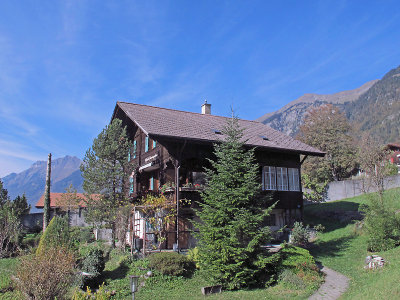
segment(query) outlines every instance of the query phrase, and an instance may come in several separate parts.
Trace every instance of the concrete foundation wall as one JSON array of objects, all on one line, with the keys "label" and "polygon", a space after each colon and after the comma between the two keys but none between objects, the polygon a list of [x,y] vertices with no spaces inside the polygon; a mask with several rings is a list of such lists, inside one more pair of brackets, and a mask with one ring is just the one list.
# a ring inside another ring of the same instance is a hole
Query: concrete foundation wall
[{"label": "concrete foundation wall", "polygon": [[[329,183],[327,199],[328,203],[330,201],[340,200],[357,196],[361,195],[365,192],[369,193],[376,192],[376,188],[371,187],[367,189],[363,179],[357,179],[356,180],[352,180],[338,181]],[[400,175],[395,175],[385,178],[385,189],[390,189],[400,187]]]}]

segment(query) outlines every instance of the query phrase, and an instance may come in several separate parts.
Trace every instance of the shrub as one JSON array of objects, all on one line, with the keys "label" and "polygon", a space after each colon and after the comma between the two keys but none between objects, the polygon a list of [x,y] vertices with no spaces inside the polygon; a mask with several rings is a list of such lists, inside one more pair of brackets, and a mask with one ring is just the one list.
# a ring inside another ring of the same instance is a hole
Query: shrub
[{"label": "shrub", "polygon": [[318,224],[314,226],[314,229],[318,232],[322,233],[325,229],[325,225],[324,227],[322,224]]},{"label": "shrub", "polygon": [[17,269],[16,274],[17,279],[16,282],[17,288],[22,292],[34,299],[63,299],[67,290],[72,282],[75,263],[75,258],[73,252],[67,248],[59,247],[54,247],[46,249],[45,255],[32,255],[21,258],[21,263]]},{"label": "shrub", "polygon": [[71,243],[68,222],[67,216],[61,217],[55,216],[50,222],[40,239],[39,245],[36,252],[37,255],[45,253],[47,249],[54,247],[64,247],[69,248],[71,247]]},{"label": "shrub", "polygon": [[400,220],[395,211],[389,208],[383,203],[382,203],[377,199],[373,198],[368,206],[363,205],[360,209],[365,213],[364,226],[363,228],[368,235],[367,246],[369,251],[383,251],[391,249],[400,244]]},{"label": "shrub", "polygon": [[291,270],[289,269],[284,269],[279,275],[279,281],[290,287],[292,287],[295,289],[304,289],[306,285],[304,281]]},{"label": "shrub", "polygon": [[96,292],[92,292],[90,288],[88,286],[86,292],[84,292],[79,289],[75,289],[73,296],[72,295],[72,300],[85,300],[89,299],[100,300],[106,300],[111,299],[111,292],[104,289],[104,283],[103,283]]},{"label": "shrub", "polygon": [[175,252],[162,252],[158,253],[155,253],[149,256],[149,266],[153,269],[158,271],[164,275],[181,276],[189,276],[193,271],[195,267],[193,261],[190,261],[186,256],[179,254]]},{"label": "shrub", "polygon": [[105,266],[104,254],[103,250],[96,248],[92,248],[90,249],[89,249],[85,257],[83,258],[82,263],[82,271],[94,274],[96,276],[100,275],[103,270],[104,270]]},{"label": "shrub", "polygon": [[10,202],[6,202],[3,206],[0,207],[0,258],[7,257],[12,255],[16,253],[16,251],[19,247],[21,239],[21,226],[19,218],[14,211]]},{"label": "shrub", "polygon": [[199,251],[197,247],[188,250],[188,256],[187,254],[188,259],[194,262],[195,263],[195,267],[198,269],[200,268],[199,261]]},{"label": "shrub", "polygon": [[295,222],[294,225],[291,235],[291,238],[290,243],[296,246],[304,247],[307,246],[310,235],[309,230],[309,226],[304,227],[303,223],[301,222]]},{"label": "shrub", "polygon": [[[290,270],[294,274],[306,284],[317,288],[322,281],[322,276],[317,266],[316,266],[314,258],[311,255],[308,250],[290,245],[287,244],[283,246],[282,251],[280,251],[282,259],[279,268],[282,270],[281,275],[284,270]],[[287,279],[289,280],[291,275],[288,275]],[[299,288],[301,285],[295,285]]]}]

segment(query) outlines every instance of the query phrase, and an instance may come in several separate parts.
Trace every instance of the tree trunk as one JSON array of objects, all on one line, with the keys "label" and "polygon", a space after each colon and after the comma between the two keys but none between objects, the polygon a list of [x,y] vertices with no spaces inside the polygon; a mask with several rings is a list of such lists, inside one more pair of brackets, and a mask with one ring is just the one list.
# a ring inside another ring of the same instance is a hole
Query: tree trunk
[{"label": "tree trunk", "polygon": [[50,192],[51,172],[51,153],[49,153],[48,158],[47,167],[46,182],[45,187],[44,204],[43,223],[43,232],[44,232],[48,225],[50,221]]}]

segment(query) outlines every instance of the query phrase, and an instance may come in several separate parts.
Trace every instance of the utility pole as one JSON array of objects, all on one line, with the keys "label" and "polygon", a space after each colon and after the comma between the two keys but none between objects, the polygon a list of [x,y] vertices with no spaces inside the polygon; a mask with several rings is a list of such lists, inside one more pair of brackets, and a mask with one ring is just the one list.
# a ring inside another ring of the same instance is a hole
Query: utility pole
[{"label": "utility pole", "polygon": [[46,179],[45,189],[44,200],[44,204],[43,223],[43,232],[44,232],[48,225],[50,221],[50,193],[51,173],[51,153],[49,153],[48,156],[47,168]]}]

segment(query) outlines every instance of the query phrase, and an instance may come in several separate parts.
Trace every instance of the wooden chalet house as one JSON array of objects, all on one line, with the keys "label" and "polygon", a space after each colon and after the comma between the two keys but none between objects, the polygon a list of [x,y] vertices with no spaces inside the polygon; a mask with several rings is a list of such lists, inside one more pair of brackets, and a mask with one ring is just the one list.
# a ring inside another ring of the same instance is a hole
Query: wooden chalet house
[{"label": "wooden chalet house", "polygon": [[[162,243],[162,248],[167,249],[177,248],[181,249],[194,247],[196,241],[191,235],[191,223],[187,220],[194,217],[193,208],[201,200],[199,191],[204,184],[204,168],[209,166],[208,158],[213,158],[213,143],[217,142],[224,138],[221,131],[226,124],[227,118],[211,114],[211,105],[206,103],[202,105],[202,113],[194,113],[124,102],[117,102],[112,118],[118,118],[127,126],[132,145],[129,159],[134,161],[138,168],[130,176],[130,196],[133,202],[147,193],[158,193],[161,186],[166,184],[172,187],[169,192],[177,204],[179,226],[172,228],[166,235],[166,241]],[[302,217],[303,201],[300,177],[300,168],[302,163],[307,156],[324,156],[325,153],[294,139],[259,122],[246,120],[239,120],[239,124],[244,130],[244,137],[247,141],[246,146],[255,148],[256,159],[259,164],[260,180],[262,184],[263,193],[269,193],[273,195],[273,200],[278,202],[270,217],[269,224],[273,230],[291,224]],[[139,205],[132,215],[130,240],[135,241],[135,247],[150,250],[152,245],[156,243],[155,238],[148,223],[140,211]],[[188,199],[192,200],[190,205],[180,205],[176,199]]]}]

